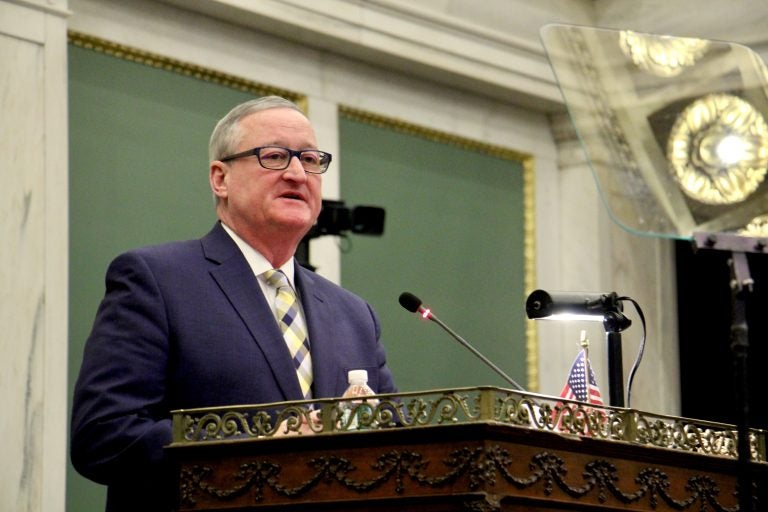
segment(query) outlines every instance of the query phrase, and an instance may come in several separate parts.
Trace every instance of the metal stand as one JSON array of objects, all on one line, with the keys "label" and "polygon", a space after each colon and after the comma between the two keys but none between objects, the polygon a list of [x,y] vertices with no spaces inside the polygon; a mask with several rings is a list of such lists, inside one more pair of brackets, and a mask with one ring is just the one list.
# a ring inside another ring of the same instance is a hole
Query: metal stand
[{"label": "metal stand", "polygon": [[738,478],[739,500],[739,511],[744,512],[752,512],[752,481],[750,467],[751,458],[749,433],[748,352],[749,346],[746,307],[753,285],[749,270],[746,254],[742,252],[732,253],[729,263],[731,270],[732,314],[731,337],[731,349],[733,357],[733,377],[735,398],[738,409],[737,415],[738,451],[739,471]]},{"label": "metal stand", "polygon": [[746,308],[748,300],[753,290],[754,283],[750,274],[747,253],[765,253],[766,243],[762,240],[730,234],[699,233],[694,235],[694,248],[699,249],[726,250],[731,252],[729,263],[731,274],[732,317],[730,346],[732,355],[734,393],[737,407],[738,490],[740,512],[753,512],[753,485],[751,471],[751,456],[749,432],[749,401],[748,354],[749,346]]},{"label": "metal stand", "polygon": [[631,321],[618,310],[618,305],[615,310],[606,313],[603,323],[606,333],[609,373],[609,402],[611,406],[624,407],[625,405],[623,377],[623,364],[621,332],[631,325]]}]

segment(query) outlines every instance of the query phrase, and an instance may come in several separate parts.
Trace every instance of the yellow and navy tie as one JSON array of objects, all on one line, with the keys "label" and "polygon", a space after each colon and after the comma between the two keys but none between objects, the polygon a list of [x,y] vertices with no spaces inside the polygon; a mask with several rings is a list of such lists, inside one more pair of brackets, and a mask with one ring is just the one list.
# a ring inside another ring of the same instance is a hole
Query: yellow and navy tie
[{"label": "yellow and navy tie", "polygon": [[269,270],[264,275],[268,284],[277,289],[275,300],[275,307],[277,319],[295,366],[304,399],[311,399],[312,373],[312,368],[308,337],[299,308],[299,303],[294,291],[290,285],[286,276],[281,270]]}]

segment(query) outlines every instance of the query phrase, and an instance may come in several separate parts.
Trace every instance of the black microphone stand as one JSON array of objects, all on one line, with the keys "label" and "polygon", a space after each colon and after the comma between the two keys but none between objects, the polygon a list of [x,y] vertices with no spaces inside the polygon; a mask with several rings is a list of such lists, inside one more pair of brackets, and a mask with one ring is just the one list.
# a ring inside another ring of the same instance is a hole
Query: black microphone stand
[{"label": "black microphone stand", "polygon": [[726,233],[696,233],[694,237],[694,249],[728,250],[732,255],[728,262],[731,270],[731,293],[732,315],[730,345],[732,356],[734,392],[737,409],[738,491],[739,512],[753,512],[753,489],[751,471],[751,457],[749,423],[749,396],[748,359],[749,343],[748,336],[747,303],[753,290],[754,282],[750,274],[747,253],[764,253],[767,245],[763,240]]}]

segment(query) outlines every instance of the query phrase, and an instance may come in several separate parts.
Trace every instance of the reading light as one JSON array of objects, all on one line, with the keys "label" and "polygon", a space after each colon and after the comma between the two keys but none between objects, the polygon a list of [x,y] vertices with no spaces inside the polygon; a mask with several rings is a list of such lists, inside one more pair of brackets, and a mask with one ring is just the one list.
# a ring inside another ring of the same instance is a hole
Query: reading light
[{"label": "reading light", "polygon": [[536,290],[529,295],[526,301],[526,313],[529,319],[540,320],[563,320],[570,321],[577,320],[602,321],[605,330],[608,347],[609,385],[610,405],[624,408],[622,352],[621,341],[621,332],[631,325],[631,320],[624,315],[621,300],[628,298],[618,296],[615,292],[605,293],[575,292],[547,292],[543,290]]},{"label": "reading light", "polygon": [[603,322],[606,331],[620,332],[631,325],[631,321],[622,313],[623,307],[616,292],[604,293],[574,292],[547,292],[543,290],[536,290],[529,295],[526,304],[526,312],[529,319],[571,321],[582,320]]}]

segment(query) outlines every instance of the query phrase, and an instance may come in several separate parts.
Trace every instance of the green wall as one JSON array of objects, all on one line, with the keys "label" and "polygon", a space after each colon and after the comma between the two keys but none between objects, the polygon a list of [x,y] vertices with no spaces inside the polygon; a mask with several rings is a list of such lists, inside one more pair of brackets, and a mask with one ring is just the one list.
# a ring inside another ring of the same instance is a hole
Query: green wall
[{"label": "green wall", "polygon": [[447,141],[437,141],[398,130],[396,126],[380,126],[344,117],[339,125],[343,160],[341,192],[348,205],[374,205],[386,208],[385,231],[383,237],[349,236],[348,249],[342,259],[342,281],[345,287],[368,299],[380,315],[390,363],[401,390],[406,391],[486,385],[510,386],[435,324],[405,310],[398,303],[399,294],[407,290],[422,299],[436,315],[520,384],[526,386],[526,359],[524,330],[523,175],[521,163],[493,156]]}]

